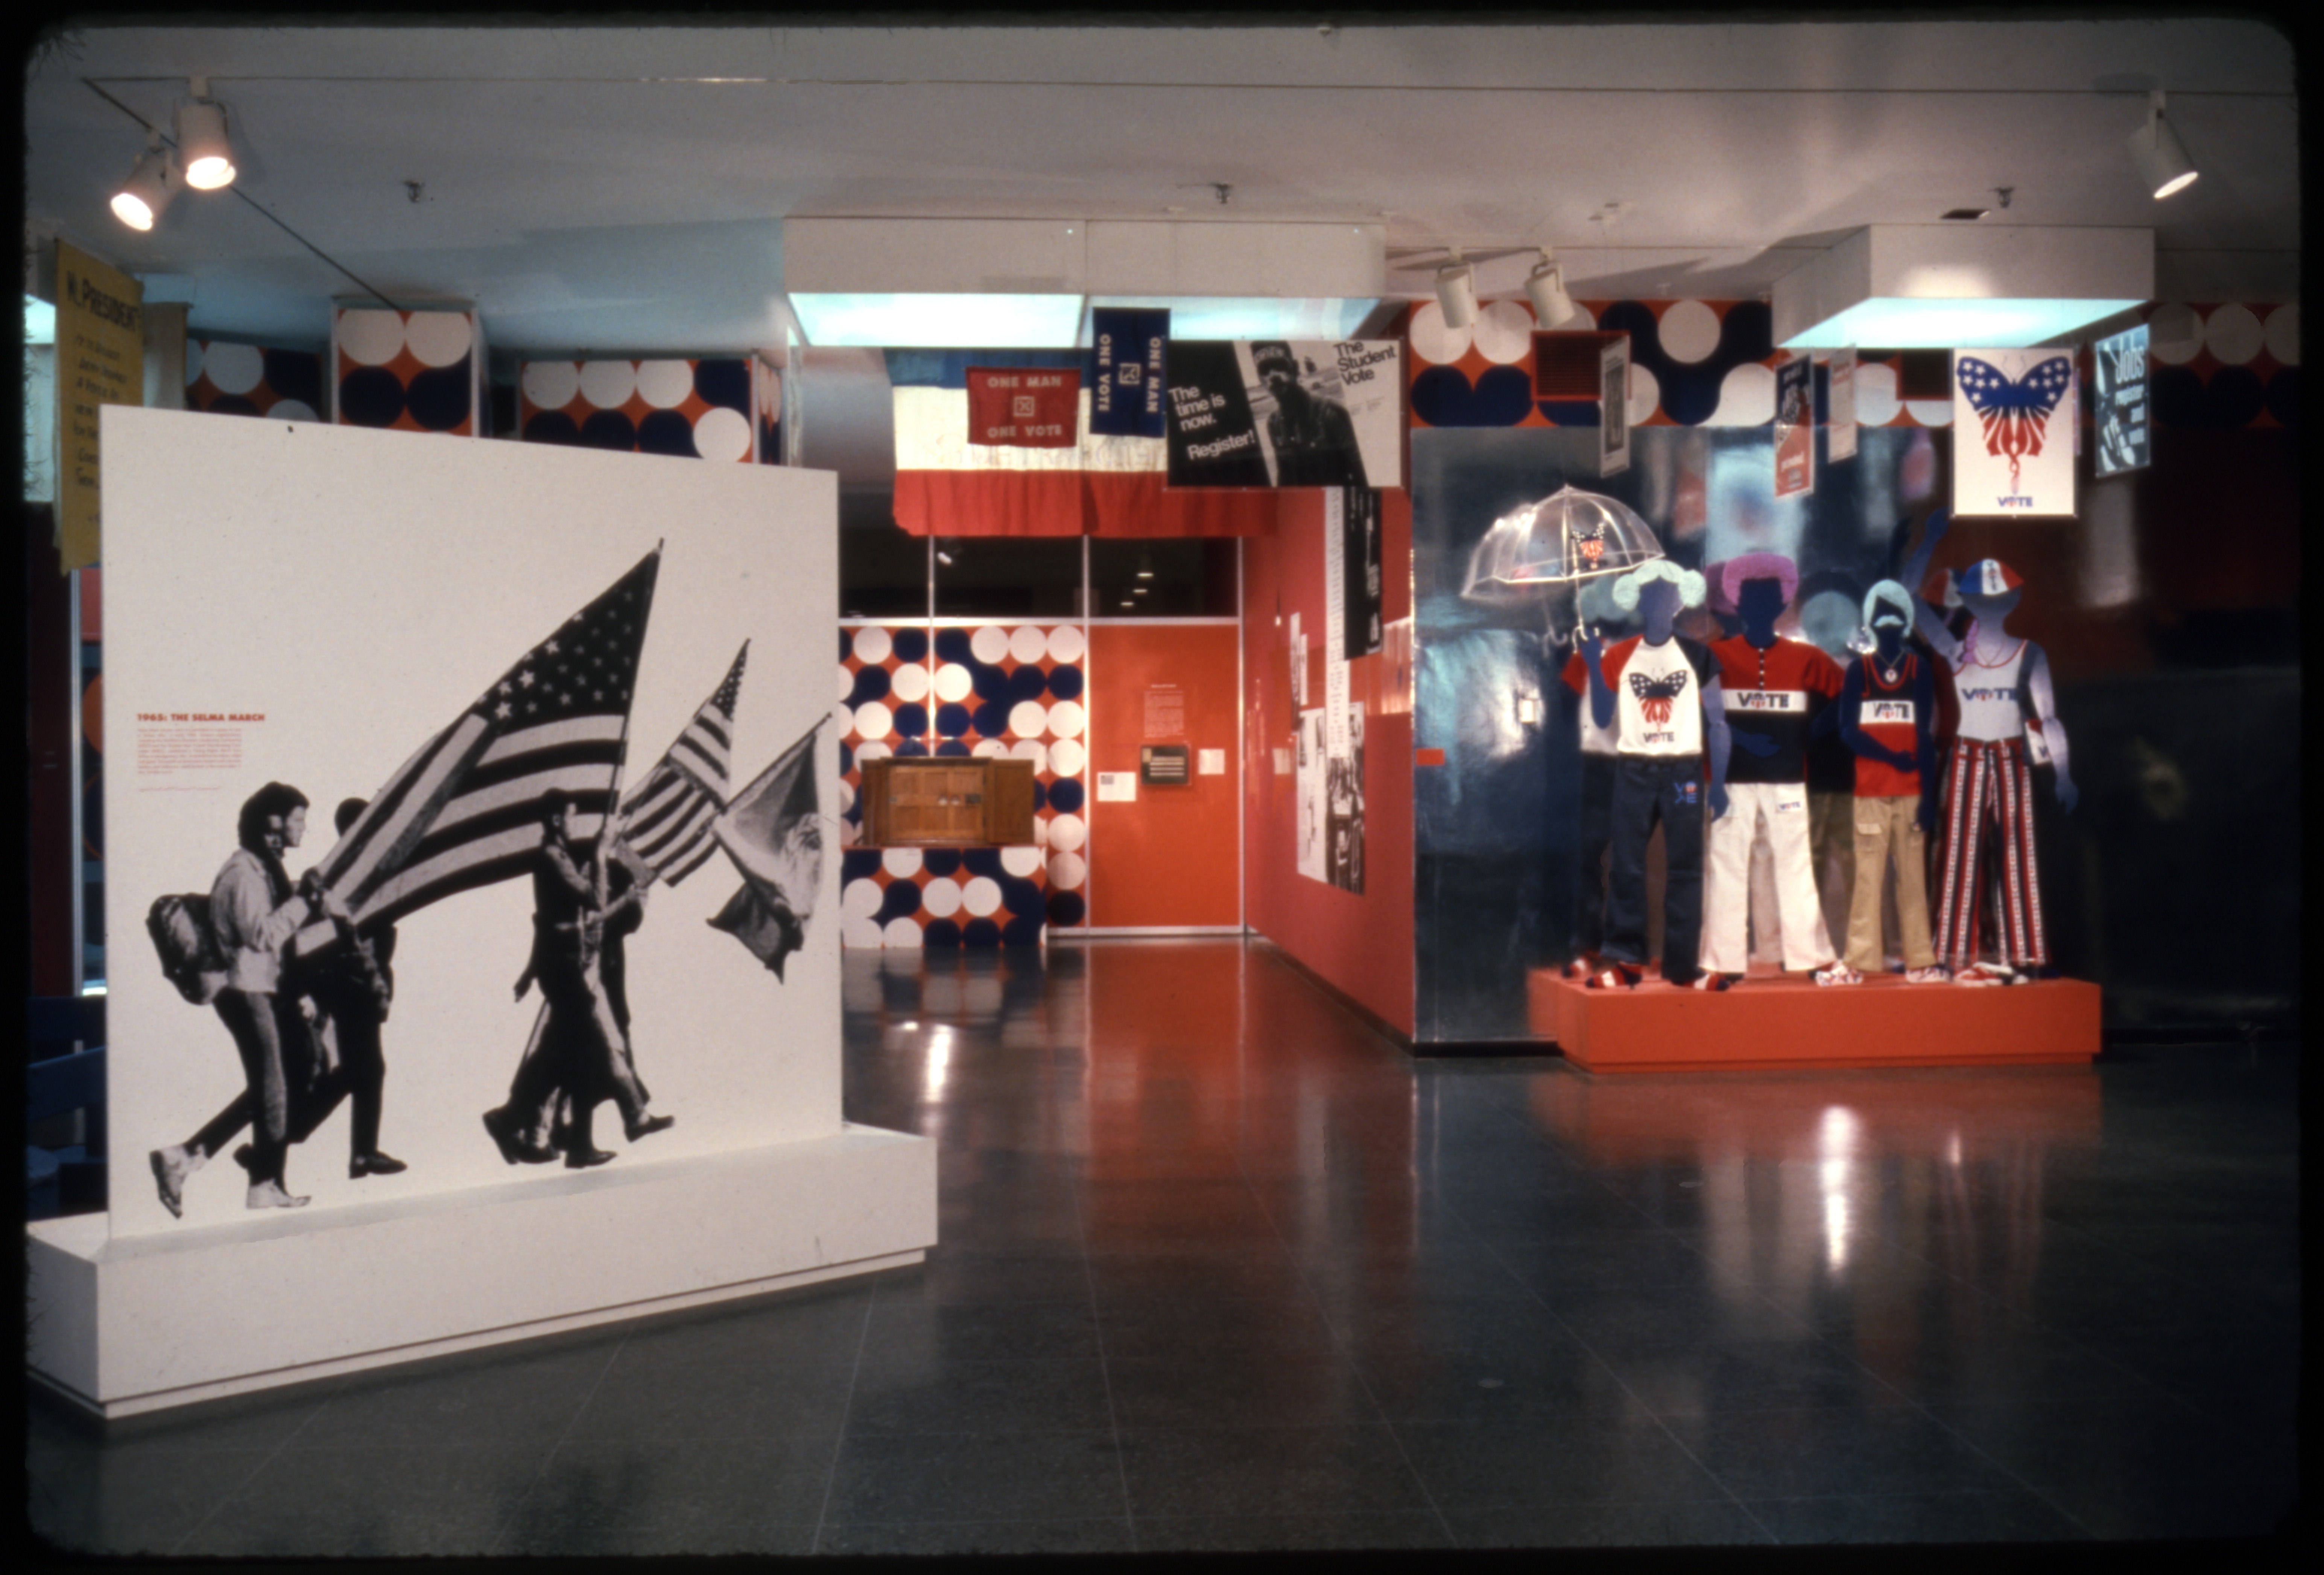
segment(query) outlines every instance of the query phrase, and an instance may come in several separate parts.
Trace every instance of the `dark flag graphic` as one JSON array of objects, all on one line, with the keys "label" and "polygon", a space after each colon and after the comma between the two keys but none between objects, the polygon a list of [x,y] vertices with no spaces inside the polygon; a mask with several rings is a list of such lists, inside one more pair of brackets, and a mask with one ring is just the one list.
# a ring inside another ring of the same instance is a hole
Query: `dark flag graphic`
[{"label": "dark flag graphic", "polygon": [[[391,922],[443,898],[526,873],[541,841],[539,799],[554,788],[575,797],[574,834],[593,837],[613,805],[659,559],[659,548],[516,663],[457,718],[405,762],[316,868],[319,876],[346,903],[357,926]],[[312,953],[333,938],[332,926],[319,922],[300,934],[299,950]]]},{"label": "dark flag graphic", "polygon": [[657,877],[674,888],[710,857],[715,849],[711,828],[728,795],[733,717],[748,649],[748,641],[738,652],[724,681],[623,804],[620,821],[623,840]]},{"label": "dark flag graphic", "polygon": [[821,720],[741,793],[713,825],[713,834],[742,876],[744,883],[708,923],[732,934],[780,980],[788,954],[799,949],[822,883],[824,852],[813,748]]}]

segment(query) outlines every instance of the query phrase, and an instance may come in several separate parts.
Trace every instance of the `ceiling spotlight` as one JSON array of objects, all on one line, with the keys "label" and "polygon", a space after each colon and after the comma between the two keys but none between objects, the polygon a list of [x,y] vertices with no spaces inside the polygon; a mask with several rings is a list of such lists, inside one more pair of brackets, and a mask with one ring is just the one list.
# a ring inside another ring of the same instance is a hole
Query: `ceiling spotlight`
[{"label": "ceiling spotlight", "polygon": [[2184,189],[2197,179],[2199,172],[2164,113],[2164,95],[2158,90],[2151,94],[2147,121],[2129,135],[2127,144],[2141,178],[2158,200]]},{"label": "ceiling spotlight", "polygon": [[1445,323],[1450,327],[1466,327],[1475,321],[1479,309],[1472,267],[1462,262],[1460,247],[1451,249],[1451,259],[1435,275],[1434,287]]},{"label": "ceiling spotlight", "polygon": [[1137,571],[1136,577],[1142,580],[1154,578],[1154,571],[1150,554],[1141,553]]},{"label": "ceiling spotlight", "polygon": [[191,79],[192,98],[178,106],[176,123],[177,141],[186,184],[197,189],[210,190],[226,188],[237,176],[228,139],[225,107],[208,100],[207,78]]},{"label": "ceiling spotlight", "polygon": [[1578,310],[1563,284],[1562,267],[1555,262],[1551,248],[1541,248],[1540,260],[1526,279],[1526,289],[1539,327],[1545,328],[1558,327],[1573,318]]},{"label": "ceiling spotlight", "polygon": [[158,133],[149,134],[149,147],[136,161],[130,174],[110,201],[115,216],[134,230],[147,232],[175,195],[178,182],[167,152],[163,149]]}]

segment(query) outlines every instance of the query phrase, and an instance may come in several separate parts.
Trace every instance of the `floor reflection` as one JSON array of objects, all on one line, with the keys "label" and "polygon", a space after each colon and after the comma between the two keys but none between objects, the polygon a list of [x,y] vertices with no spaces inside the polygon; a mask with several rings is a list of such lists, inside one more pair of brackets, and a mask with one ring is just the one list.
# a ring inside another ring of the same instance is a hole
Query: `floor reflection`
[{"label": "floor reflection", "polygon": [[192,1555],[1046,1552],[1852,1542],[2033,1542],[2241,1535],[2269,1531],[2294,1500],[2300,1309],[2298,1051],[2191,1046],[2111,1054],[2089,1069],[1588,1077],[1551,1059],[1416,1061],[1259,944],[1191,941],[1053,943],[1046,951],[844,953],[845,1110],[849,1120],[927,1133],[937,1142],[941,1241],[918,1267],[271,1394],[94,1439],[40,1404],[28,1413],[28,1508],[41,1534],[72,1548]]}]

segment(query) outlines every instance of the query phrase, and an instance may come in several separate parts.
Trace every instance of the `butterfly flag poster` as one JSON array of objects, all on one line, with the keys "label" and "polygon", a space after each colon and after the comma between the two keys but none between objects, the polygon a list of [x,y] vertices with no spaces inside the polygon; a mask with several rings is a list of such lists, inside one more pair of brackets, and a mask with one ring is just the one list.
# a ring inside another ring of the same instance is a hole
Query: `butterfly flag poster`
[{"label": "butterfly flag poster", "polygon": [[1826,432],[1826,456],[1829,463],[1837,463],[1855,457],[1858,448],[1858,426],[1855,394],[1857,355],[1854,346],[1831,351],[1827,363]]},{"label": "butterfly flag poster", "polygon": [[1814,431],[1812,391],[1813,360],[1811,356],[1798,355],[1776,368],[1775,432],[1775,497],[1781,498],[1804,496],[1813,492]]},{"label": "butterfly flag poster", "polygon": [[[272,1208],[351,1228],[385,1210],[483,1210],[481,1198],[556,1190],[586,1168],[608,1199],[631,1177],[842,1131],[836,867],[807,853],[837,793],[829,645],[837,548],[835,479],[827,473],[523,443],[448,443],[394,431],[128,409],[106,410],[106,726],[119,762],[107,775],[109,1228],[116,1239],[268,1222]],[[287,1122],[272,1133],[255,1124],[245,1051],[270,1042],[281,1064]],[[809,737],[804,786],[756,820],[742,792]],[[741,885],[759,898],[744,944],[715,924]],[[206,915],[157,935],[143,921]],[[722,827],[749,830],[742,863]],[[763,932],[787,965],[753,953]]]},{"label": "butterfly flag poster", "polygon": [[1093,308],[1092,311],[1091,391],[1089,430],[1093,435],[1158,438],[1165,436],[1163,398],[1170,314],[1167,309]]},{"label": "butterfly flag poster", "polygon": [[1957,351],[1953,355],[1954,512],[1960,516],[2068,517],[2075,512],[2074,461],[2074,352],[2067,349]]},{"label": "butterfly flag poster", "polygon": [[2148,402],[2148,326],[2143,324],[2097,343],[2092,349],[2096,440],[2095,473],[2102,477],[2145,466],[2150,459]]},{"label": "butterfly flag poster", "polygon": [[1401,487],[1404,428],[1399,342],[1300,340],[1171,341],[1167,351],[1167,484],[1172,487]]}]

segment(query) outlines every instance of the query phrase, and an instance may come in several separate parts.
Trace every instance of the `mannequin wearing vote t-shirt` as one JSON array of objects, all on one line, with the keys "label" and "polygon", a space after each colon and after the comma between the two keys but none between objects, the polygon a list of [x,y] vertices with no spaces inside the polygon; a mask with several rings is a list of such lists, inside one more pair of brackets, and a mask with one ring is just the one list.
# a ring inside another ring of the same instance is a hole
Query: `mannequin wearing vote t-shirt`
[{"label": "mannequin wearing vote t-shirt", "polygon": [[1692,985],[1698,975],[1705,801],[1714,816],[1726,814],[1729,742],[1715,663],[1703,644],[1675,635],[1674,621],[1681,607],[1701,605],[1707,589],[1702,575],[1655,558],[1617,580],[1610,594],[1618,608],[1637,611],[1645,631],[1605,648],[1595,636],[1583,641],[1592,715],[1600,726],[1614,729],[1617,755],[1609,824],[1609,867],[1602,969],[1587,981],[1591,988],[1636,988],[1646,960],[1646,845],[1657,818],[1665,829],[1665,876],[1662,975],[1672,985]]},{"label": "mannequin wearing vote t-shirt", "polygon": [[1792,972],[1810,973],[1831,965],[1834,955],[1822,916],[1810,842],[1806,751],[1812,715],[1840,693],[1842,673],[1837,663],[1807,641],[1778,639],[1774,625],[1797,590],[1797,572],[1792,559],[1775,553],[1757,552],[1738,556],[1721,566],[1722,586],[1743,621],[1743,633],[1712,642],[1709,649],[1719,665],[1723,705],[1735,745],[1727,784],[1733,811],[1712,826],[1708,840],[1703,988],[1723,989],[1746,971],[1752,849],[1764,835],[1771,855],[1776,912],[1755,916],[1764,929],[1773,918],[1781,929],[1783,967]]},{"label": "mannequin wearing vote t-shirt", "polygon": [[[1919,631],[1947,666],[1959,714],[1958,731],[1948,754],[1939,820],[1934,945],[1937,961],[1950,969],[1957,984],[1987,985],[2026,982],[2050,961],[2042,907],[2033,815],[2033,766],[2052,764],[2059,807],[2070,813],[2079,797],[2070,773],[2066,732],[2057,715],[2049,664],[2038,644],[2009,634],[2005,621],[2020,601],[2022,579],[1999,560],[1987,558],[1960,571],[1955,579],[1970,624],[1959,637],[1925,602],[1914,604]],[[1908,585],[1920,577],[1950,521],[1942,511],[1934,515],[1902,579]],[[1988,897],[1997,933],[1988,937],[1996,957],[1980,959]]]},{"label": "mannequin wearing vote t-shirt", "polygon": [[1872,586],[1864,602],[1864,620],[1874,647],[1849,665],[1835,716],[1841,739],[1856,756],[1854,880],[1845,958],[1815,976],[1822,985],[1853,985],[1883,967],[1880,903],[1892,859],[1907,982],[1941,982],[1947,975],[1934,962],[1927,903],[1924,836],[1934,825],[1938,782],[1933,732],[1937,679],[1927,659],[1907,646],[1906,636],[1915,620],[1914,599],[1901,584],[1885,579]]}]

